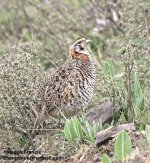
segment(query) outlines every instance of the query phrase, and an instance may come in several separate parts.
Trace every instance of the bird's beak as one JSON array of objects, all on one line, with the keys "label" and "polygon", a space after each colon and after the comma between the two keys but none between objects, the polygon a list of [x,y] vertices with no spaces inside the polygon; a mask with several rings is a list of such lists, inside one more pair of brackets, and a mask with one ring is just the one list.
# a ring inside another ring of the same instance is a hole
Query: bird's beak
[{"label": "bird's beak", "polygon": [[92,41],[90,40],[86,40],[85,43],[87,44],[88,43],[92,43]]}]

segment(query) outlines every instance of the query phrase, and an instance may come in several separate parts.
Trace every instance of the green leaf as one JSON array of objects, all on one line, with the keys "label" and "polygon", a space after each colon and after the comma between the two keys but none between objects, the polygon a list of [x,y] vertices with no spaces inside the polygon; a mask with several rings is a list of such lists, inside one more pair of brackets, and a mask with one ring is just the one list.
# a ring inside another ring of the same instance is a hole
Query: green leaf
[{"label": "green leaf", "polygon": [[108,76],[113,77],[115,74],[115,70],[113,62],[111,59],[107,59],[109,60],[105,61],[104,66],[104,74],[106,75],[110,75]]},{"label": "green leaf", "polygon": [[81,124],[78,118],[76,117],[72,117],[74,118],[68,119],[66,120],[64,128],[64,134],[66,139],[71,143],[78,143],[83,137],[83,133]]},{"label": "green leaf", "polygon": [[133,77],[133,105],[136,110],[141,108],[143,103],[144,97],[144,96],[140,83],[139,78],[136,72],[134,72]]},{"label": "green leaf", "polygon": [[149,149],[150,149],[150,126],[148,125],[146,125],[146,137]]},{"label": "green leaf", "polygon": [[115,152],[115,159],[118,160],[125,160],[126,156],[129,155],[132,149],[132,145],[130,136],[124,131],[122,131],[117,137],[115,143],[115,148],[114,146],[115,150],[114,148]]},{"label": "green leaf", "polygon": [[111,163],[111,160],[107,154],[103,154],[102,159],[102,163]]},{"label": "green leaf", "polygon": [[102,131],[102,123],[101,122],[95,123],[94,122],[90,124],[87,120],[85,120],[83,126],[82,127],[84,128],[82,128],[84,132],[85,136],[85,141],[89,143],[94,143],[95,137],[98,131],[99,132],[101,129]]}]

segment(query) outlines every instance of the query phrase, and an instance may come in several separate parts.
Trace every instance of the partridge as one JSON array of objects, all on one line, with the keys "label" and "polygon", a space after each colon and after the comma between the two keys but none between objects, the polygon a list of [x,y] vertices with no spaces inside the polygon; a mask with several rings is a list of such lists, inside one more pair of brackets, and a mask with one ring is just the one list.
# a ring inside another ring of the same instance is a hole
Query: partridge
[{"label": "partridge", "polygon": [[34,111],[36,118],[34,126],[36,128],[43,124],[44,121],[49,117],[67,117],[67,118],[72,116],[77,115],[86,108],[92,97],[94,85],[95,85],[95,68],[94,63],[90,54],[87,48],[87,44],[92,41],[83,38],[79,38],[71,45],[69,49],[68,55],[69,61],[64,64],[57,69],[52,75],[48,76],[46,80],[43,81],[40,85],[37,91],[37,101],[36,108]]}]

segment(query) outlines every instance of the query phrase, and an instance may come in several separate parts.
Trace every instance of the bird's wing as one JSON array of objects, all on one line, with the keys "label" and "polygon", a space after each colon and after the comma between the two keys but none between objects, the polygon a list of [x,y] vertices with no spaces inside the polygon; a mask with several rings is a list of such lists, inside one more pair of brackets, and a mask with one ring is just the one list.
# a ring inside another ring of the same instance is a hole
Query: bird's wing
[{"label": "bird's wing", "polygon": [[59,106],[61,102],[62,96],[65,96],[66,92],[70,90],[67,89],[69,88],[68,85],[72,85],[75,82],[73,77],[75,72],[75,62],[71,61],[63,65],[50,76],[45,80],[41,84],[37,92],[37,103],[41,105],[42,104],[46,103],[47,106],[51,107],[55,106],[53,105]]}]

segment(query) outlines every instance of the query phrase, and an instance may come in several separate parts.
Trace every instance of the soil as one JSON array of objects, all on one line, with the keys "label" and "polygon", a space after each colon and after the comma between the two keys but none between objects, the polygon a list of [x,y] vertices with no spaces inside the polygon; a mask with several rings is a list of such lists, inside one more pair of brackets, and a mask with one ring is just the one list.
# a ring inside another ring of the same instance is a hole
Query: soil
[{"label": "soil", "polygon": [[[89,146],[85,145],[82,149],[80,149],[78,153],[66,160],[67,163],[79,163],[77,162],[84,163],[96,163],[101,161],[101,158],[104,153],[108,154],[112,161],[114,163],[116,162],[113,157],[114,155],[114,146],[115,138],[98,147],[97,148],[95,144],[93,144]],[[137,132],[127,133],[131,136],[132,144],[132,151],[130,155],[126,160],[127,162],[138,163],[149,163],[150,161],[150,151],[148,148],[148,146],[146,140],[145,131],[141,131],[143,132]],[[59,161],[60,163],[65,162],[63,161]]]}]

